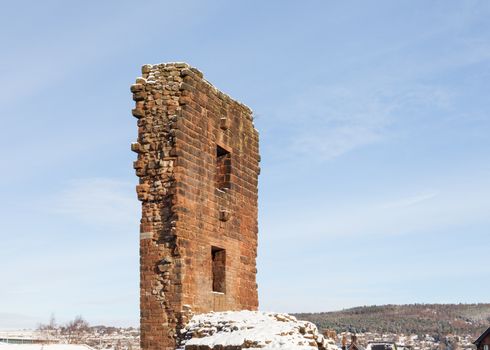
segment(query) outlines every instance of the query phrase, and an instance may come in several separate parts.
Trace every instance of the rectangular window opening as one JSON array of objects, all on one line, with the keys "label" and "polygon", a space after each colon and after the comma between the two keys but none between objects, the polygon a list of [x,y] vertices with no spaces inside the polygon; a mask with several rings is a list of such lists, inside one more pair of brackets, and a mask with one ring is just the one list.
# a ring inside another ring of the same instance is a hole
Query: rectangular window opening
[{"label": "rectangular window opening", "polygon": [[216,247],[211,247],[212,265],[212,288],[213,292],[226,293],[226,252],[224,249]]},{"label": "rectangular window opening", "polygon": [[218,189],[222,190],[230,188],[231,162],[231,156],[230,152],[219,146],[217,146],[216,157],[217,161],[216,162],[216,180],[217,184],[216,185]]}]

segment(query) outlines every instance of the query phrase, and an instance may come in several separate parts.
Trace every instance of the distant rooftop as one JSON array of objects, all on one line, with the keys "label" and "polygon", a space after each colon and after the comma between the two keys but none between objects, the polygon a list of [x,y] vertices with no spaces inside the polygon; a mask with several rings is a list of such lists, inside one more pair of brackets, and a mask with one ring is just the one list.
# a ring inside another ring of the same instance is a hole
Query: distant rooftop
[{"label": "distant rooftop", "polygon": [[69,344],[16,344],[4,343],[0,342],[0,350],[94,350],[89,346],[85,345]]}]

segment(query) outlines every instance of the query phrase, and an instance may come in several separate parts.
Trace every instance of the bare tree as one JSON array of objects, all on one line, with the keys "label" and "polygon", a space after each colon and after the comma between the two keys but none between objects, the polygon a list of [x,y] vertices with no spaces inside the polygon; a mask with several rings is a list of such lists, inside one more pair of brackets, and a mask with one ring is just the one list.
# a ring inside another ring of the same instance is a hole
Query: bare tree
[{"label": "bare tree", "polygon": [[52,312],[49,322],[46,324],[40,323],[37,328],[38,331],[48,340],[55,336],[55,335],[58,330],[54,314]]},{"label": "bare tree", "polygon": [[88,332],[90,327],[89,323],[85,320],[80,315],[75,317],[75,320],[69,321],[65,327],[63,327],[63,331],[67,336],[68,343],[73,344],[80,344],[82,340],[84,333]]},{"label": "bare tree", "polygon": [[39,323],[37,328],[39,331],[52,330],[56,329],[56,323],[54,315],[55,314],[51,314],[49,322],[45,324],[43,323]]},{"label": "bare tree", "polygon": [[57,328],[57,326],[55,316],[53,312],[50,317],[50,320],[48,325],[49,329],[50,330],[56,330]]}]

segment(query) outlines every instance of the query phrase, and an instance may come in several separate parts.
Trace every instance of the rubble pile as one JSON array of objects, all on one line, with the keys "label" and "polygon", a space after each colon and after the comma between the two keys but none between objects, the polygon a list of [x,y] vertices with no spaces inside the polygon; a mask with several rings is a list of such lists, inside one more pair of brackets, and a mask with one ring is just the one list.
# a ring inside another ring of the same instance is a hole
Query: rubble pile
[{"label": "rubble pile", "polygon": [[333,340],[326,339],[323,335],[319,334],[317,327],[310,322],[298,320],[293,316],[287,314],[250,311],[241,311],[233,312],[229,311],[203,314],[194,316],[188,324],[181,330],[179,350],[228,350],[251,349],[293,349],[310,350],[323,349],[334,350],[338,349]]}]

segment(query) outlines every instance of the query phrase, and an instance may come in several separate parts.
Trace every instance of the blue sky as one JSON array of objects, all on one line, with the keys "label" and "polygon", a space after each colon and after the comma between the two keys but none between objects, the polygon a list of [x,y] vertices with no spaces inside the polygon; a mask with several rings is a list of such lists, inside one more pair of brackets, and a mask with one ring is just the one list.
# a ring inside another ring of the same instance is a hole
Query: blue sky
[{"label": "blue sky", "polygon": [[253,108],[261,138],[259,289],[261,309],[287,312],[336,310],[357,305],[426,302],[489,302],[490,270],[488,261],[490,241],[490,101],[490,3],[486,1],[213,1],[49,1],[18,1],[4,3],[0,15],[1,124],[0,203],[0,328],[30,327],[54,314],[62,323],[80,313],[93,324],[138,325],[138,233],[139,205],[134,190],[137,180],[131,165],[136,156],[128,148],[137,135],[136,121],[131,115],[132,101],[129,87],[140,74],[141,64],[183,60],[200,69],[215,86]]}]

